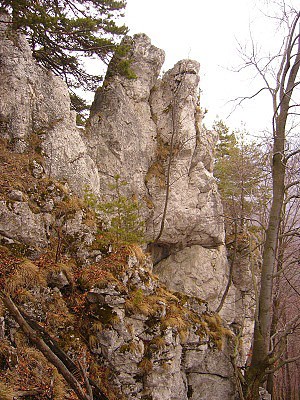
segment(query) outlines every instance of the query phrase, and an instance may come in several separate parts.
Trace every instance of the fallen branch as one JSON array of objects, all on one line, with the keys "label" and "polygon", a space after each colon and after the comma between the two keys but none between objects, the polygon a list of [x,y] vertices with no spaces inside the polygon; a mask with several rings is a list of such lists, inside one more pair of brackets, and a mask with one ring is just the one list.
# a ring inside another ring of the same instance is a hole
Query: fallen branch
[{"label": "fallen branch", "polygon": [[1,292],[2,301],[10,313],[28,338],[43,354],[50,363],[54,365],[64,378],[69,385],[74,391],[80,400],[92,400],[84,391],[81,385],[60,359],[56,356],[45,342],[37,334],[31,327],[24,318],[15,304],[11,298],[2,291]]}]

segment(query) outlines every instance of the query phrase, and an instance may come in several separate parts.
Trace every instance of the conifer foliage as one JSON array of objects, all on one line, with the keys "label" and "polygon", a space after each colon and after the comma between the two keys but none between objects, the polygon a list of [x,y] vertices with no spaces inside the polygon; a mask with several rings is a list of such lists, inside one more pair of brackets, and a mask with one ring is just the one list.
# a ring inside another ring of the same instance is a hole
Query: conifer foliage
[{"label": "conifer foliage", "polygon": [[11,17],[11,25],[13,30],[17,30],[26,36],[31,46],[34,58],[42,65],[64,79],[70,89],[80,87],[86,90],[95,90],[102,78],[98,75],[93,75],[86,72],[82,63],[84,57],[97,56],[106,63],[118,48],[117,42],[127,31],[126,26],[117,24],[117,18],[122,16],[126,5],[126,0],[115,1],[111,0],[0,0],[0,11],[9,13]]},{"label": "conifer foliage", "polygon": [[131,198],[124,194],[123,189],[127,186],[127,182],[121,179],[120,175],[115,175],[113,184],[109,186],[111,190],[110,196],[102,201],[101,201],[92,193],[87,189],[85,197],[86,206],[94,210],[98,215],[99,223],[98,230],[100,243],[105,246],[111,245],[117,248],[121,246],[133,244],[140,244],[144,243],[144,222],[140,213],[140,206],[134,195]]}]

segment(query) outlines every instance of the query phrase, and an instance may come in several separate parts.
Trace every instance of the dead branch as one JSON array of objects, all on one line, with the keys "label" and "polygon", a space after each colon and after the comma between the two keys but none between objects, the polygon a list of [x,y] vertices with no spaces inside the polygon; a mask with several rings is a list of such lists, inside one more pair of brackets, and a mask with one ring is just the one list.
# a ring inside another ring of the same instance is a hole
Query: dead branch
[{"label": "dead branch", "polygon": [[284,365],[295,362],[300,359],[300,355],[296,356],[295,357],[283,360],[274,368],[266,371],[267,374],[271,374],[277,371],[283,367]]},{"label": "dead branch", "polygon": [[30,341],[39,349],[50,363],[54,365],[64,378],[69,385],[74,391],[80,400],[92,400],[83,390],[80,384],[74,376],[68,369],[64,364],[52,351],[42,338],[38,335],[36,331],[32,329],[30,325],[26,321],[13,301],[8,295],[2,291],[0,292],[3,303],[6,307]]}]

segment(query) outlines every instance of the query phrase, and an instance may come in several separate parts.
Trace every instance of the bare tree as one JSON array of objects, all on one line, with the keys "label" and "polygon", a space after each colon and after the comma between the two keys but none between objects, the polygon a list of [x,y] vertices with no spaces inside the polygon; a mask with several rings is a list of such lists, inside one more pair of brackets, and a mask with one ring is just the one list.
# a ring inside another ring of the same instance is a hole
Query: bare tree
[{"label": "bare tree", "polygon": [[[273,316],[271,330],[271,337],[272,345],[279,347],[281,342],[284,343],[282,355],[278,361],[279,365],[286,359],[295,358],[298,353],[300,322],[299,310],[300,306],[300,271],[299,267],[300,225],[300,198],[299,187],[292,186],[285,192],[285,200],[283,206],[283,219],[281,224],[277,256],[277,271],[275,278],[275,285],[273,307]],[[273,399],[279,400],[282,396],[283,391],[285,391],[285,399],[290,400],[298,398],[299,388],[299,382],[297,368],[297,362],[284,364],[282,369],[268,375],[267,388]],[[287,165],[286,178],[286,188],[292,182],[298,179],[300,174],[300,159],[299,154],[292,158]],[[287,336],[282,334],[290,324],[290,329]],[[289,321],[293,321],[292,326]]]},{"label": "bare tree", "polygon": [[[244,389],[244,399],[249,400],[257,400],[259,396],[259,388],[266,381],[268,374],[274,370],[274,366],[278,359],[278,353],[270,345],[271,339],[272,308],[274,299],[273,284],[277,261],[279,237],[286,191],[290,188],[299,184],[298,179],[286,186],[286,176],[287,164],[292,157],[300,152],[297,148],[291,150],[288,140],[288,131],[290,118],[297,114],[297,110],[300,106],[294,99],[299,83],[300,51],[300,11],[289,8],[284,5],[280,24],[286,24],[288,31],[282,47],[276,57],[258,58],[253,40],[252,44],[252,51],[250,55],[243,53],[245,66],[254,68],[263,81],[265,86],[248,98],[252,98],[266,89],[271,96],[273,108],[272,131],[272,158],[271,162],[272,174],[272,197],[269,212],[262,259],[261,280],[257,311],[255,321],[252,357],[250,364],[245,373],[243,385]],[[279,61],[275,75],[271,66]],[[294,360],[283,360],[282,365]],[[287,328],[283,338],[289,333]]]}]

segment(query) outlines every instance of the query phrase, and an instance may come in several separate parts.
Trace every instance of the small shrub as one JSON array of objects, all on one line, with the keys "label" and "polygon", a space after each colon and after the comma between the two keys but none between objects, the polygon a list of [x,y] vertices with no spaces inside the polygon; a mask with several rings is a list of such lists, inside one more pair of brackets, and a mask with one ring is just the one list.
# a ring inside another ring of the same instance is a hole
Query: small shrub
[{"label": "small shrub", "polygon": [[116,247],[133,244],[142,244],[144,241],[144,223],[141,218],[139,210],[141,210],[137,201],[122,194],[122,187],[126,186],[127,182],[121,180],[119,174],[114,177],[115,182],[110,187],[112,191],[110,198],[106,201],[101,202],[97,197],[87,190],[86,192],[85,199],[86,205],[96,211],[101,221],[98,225],[100,237],[103,245],[107,246],[112,245]]}]

